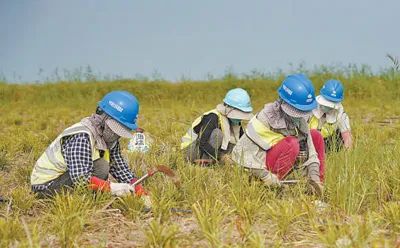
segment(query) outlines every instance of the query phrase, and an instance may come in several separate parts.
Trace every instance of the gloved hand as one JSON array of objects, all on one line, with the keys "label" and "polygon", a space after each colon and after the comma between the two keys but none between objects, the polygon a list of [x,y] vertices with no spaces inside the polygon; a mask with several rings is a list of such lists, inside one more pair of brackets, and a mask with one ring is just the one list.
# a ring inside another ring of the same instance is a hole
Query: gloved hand
[{"label": "gloved hand", "polygon": [[257,169],[251,168],[249,169],[248,169],[252,176],[253,176],[263,181],[266,186],[281,186],[281,185],[280,181],[276,175],[269,171],[265,169]]},{"label": "gloved hand", "polygon": [[303,174],[309,179],[307,180],[313,181],[317,183],[320,183],[321,181],[320,176],[319,163],[313,162],[312,162],[308,164],[303,164],[304,168]]},{"label": "gloved hand", "polygon": [[229,156],[231,155],[225,154],[221,156],[220,160],[223,165],[232,165],[233,163],[233,161],[231,157]]},{"label": "gloved hand", "polygon": [[[135,194],[140,197],[141,196],[143,196],[148,195],[147,191],[146,191],[142,185],[143,184],[138,184],[134,186]],[[131,184],[135,183],[135,182],[139,179],[135,178],[131,180]]]},{"label": "gloved hand", "polygon": [[266,186],[276,186],[280,187],[281,185],[280,181],[276,175],[270,172],[266,174],[266,175],[261,178],[260,178]]},{"label": "gloved hand", "polygon": [[[148,193],[141,184],[138,184],[134,186],[135,190],[135,194],[142,199],[143,199],[144,205],[147,211],[150,211],[152,207],[152,202],[150,197]],[[139,179],[135,178],[131,180],[131,184],[135,183],[135,182]]]},{"label": "gloved hand", "polygon": [[127,183],[112,183],[111,181],[110,186],[110,190],[112,194],[112,195],[117,196],[122,196],[130,194],[135,192],[135,190],[133,186]]},{"label": "gloved hand", "polygon": [[318,182],[310,180],[308,181],[309,185],[309,191],[310,193],[315,195],[318,196],[322,196],[324,192],[324,187],[322,183],[320,182]]}]

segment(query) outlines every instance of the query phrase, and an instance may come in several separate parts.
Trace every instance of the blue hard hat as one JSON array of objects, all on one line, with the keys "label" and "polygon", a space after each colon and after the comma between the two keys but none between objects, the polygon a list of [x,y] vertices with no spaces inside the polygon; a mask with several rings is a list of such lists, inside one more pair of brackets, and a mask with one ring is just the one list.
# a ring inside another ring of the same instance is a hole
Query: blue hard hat
[{"label": "blue hard hat", "polygon": [[302,74],[294,74],[286,77],[279,88],[278,93],[281,99],[290,105],[299,110],[304,111],[311,111],[317,107],[317,103],[315,99],[315,93],[314,88],[310,79],[306,75]]},{"label": "blue hard hat", "polygon": [[137,127],[136,122],[139,110],[139,103],[135,96],[130,93],[126,91],[112,91],[104,96],[103,99],[99,102],[98,107],[115,120],[127,128],[134,131]]},{"label": "blue hard hat", "polygon": [[245,112],[252,112],[253,109],[251,104],[250,97],[246,90],[245,90],[241,88],[236,88],[228,91],[223,101],[226,104],[232,107],[242,111]]},{"label": "blue hard hat", "polygon": [[340,102],[343,100],[344,96],[343,91],[344,93],[344,89],[342,84],[339,80],[335,80],[331,79],[331,80],[326,81],[322,88],[321,87],[320,93],[323,97],[330,101],[335,102]]}]

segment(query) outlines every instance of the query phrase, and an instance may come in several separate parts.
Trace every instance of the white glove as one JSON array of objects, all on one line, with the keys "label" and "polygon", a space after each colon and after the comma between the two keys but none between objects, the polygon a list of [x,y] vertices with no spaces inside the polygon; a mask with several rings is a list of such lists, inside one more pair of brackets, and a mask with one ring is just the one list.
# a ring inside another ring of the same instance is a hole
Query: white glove
[{"label": "white glove", "polygon": [[134,193],[135,191],[134,187],[131,185],[127,183],[110,183],[110,188],[112,195],[117,196],[122,196]]},{"label": "white glove", "polygon": [[263,181],[266,186],[281,186],[281,185],[280,181],[276,175],[265,169],[257,169],[251,168],[253,169],[249,169],[250,173],[257,178]]},{"label": "white glove", "polygon": [[267,186],[281,186],[281,185],[280,181],[276,175],[272,173],[269,173],[264,176],[265,177],[260,178],[264,183]]}]

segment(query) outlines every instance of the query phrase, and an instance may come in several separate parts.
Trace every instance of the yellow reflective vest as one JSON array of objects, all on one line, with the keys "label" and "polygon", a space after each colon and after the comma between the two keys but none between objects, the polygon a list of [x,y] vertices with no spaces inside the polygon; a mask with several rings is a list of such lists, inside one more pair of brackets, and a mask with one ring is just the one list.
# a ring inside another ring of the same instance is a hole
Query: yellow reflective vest
[{"label": "yellow reflective vest", "polygon": [[286,137],[282,134],[274,131],[270,128],[271,127],[264,125],[260,120],[259,121],[255,115],[250,121],[247,127],[246,131],[246,135],[254,142],[258,145],[264,150],[268,150],[273,146],[285,138]]},{"label": "yellow reflective vest", "polygon": [[[34,167],[31,177],[31,185],[37,185],[44,184],[59,177],[67,171],[67,165],[61,151],[62,143],[62,139],[65,137],[80,133],[85,133],[89,134],[92,153],[92,160],[94,161],[100,158],[100,151],[95,146],[95,140],[92,134],[88,128],[80,123],[78,123],[64,130],[50,145],[37,161]],[[109,151],[107,150],[104,154],[103,158],[109,162]]]},{"label": "yellow reflective vest", "polygon": [[224,121],[224,117],[226,120],[227,118],[221,114],[218,110],[214,109],[213,110],[203,113],[202,115],[195,119],[191,126],[185,135],[182,137],[181,142],[181,149],[185,149],[186,148],[195,141],[197,140],[198,136],[199,135],[195,133],[194,128],[201,123],[203,116],[213,113],[217,115],[218,117],[219,125],[221,128],[224,135],[224,139],[223,144],[221,148],[225,150],[227,145],[228,145],[229,139],[230,128],[228,120]]},{"label": "yellow reflective vest", "polygon": [[323,138],[327,138],[336,134],[337,125],[334,123],[330,123],[326,122],[322,123],[322,120],[313,115],[310,119],[309,121],[309,125],[310,129],[316,129],[320,131],[323,137]]}]

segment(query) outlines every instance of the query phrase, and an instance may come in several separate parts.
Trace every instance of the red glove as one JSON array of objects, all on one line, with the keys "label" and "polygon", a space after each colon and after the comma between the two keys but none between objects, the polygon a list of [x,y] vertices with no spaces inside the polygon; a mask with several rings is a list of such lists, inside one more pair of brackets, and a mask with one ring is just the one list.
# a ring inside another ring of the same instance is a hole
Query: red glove
[{"label": "red glove", "polygon": [[[143,188],[142,184],[137,184],[135,187],[135,194],[140,197],[140,196],[147,195],[148,195],[148,192]],[[135,178],[131,180],[131,184],[135,183],[135,182],[139,179]]]},{"label": "red glove", "polygon": [[[110,182],[105,180],[103,180],[97,177],[92,176],[90,179],[89,184],[89,188],[93,190],[99,190],[105,192],[109,192],[110,190]],[[148,195],[147,191],[145,190],[141,184],[139,184],[135,186],[135,194],[138,196]],[[130,183],[132,184],[138,180],[137,178],[133,178]]]},{"label": "red glove", "polygon": [[110,182],[105,180],[103,180],[97,177],[93,176],[92,176],[89,181],[89,188],[96,191],[99,190],[105,192],[109,192],[110,190]]}]

